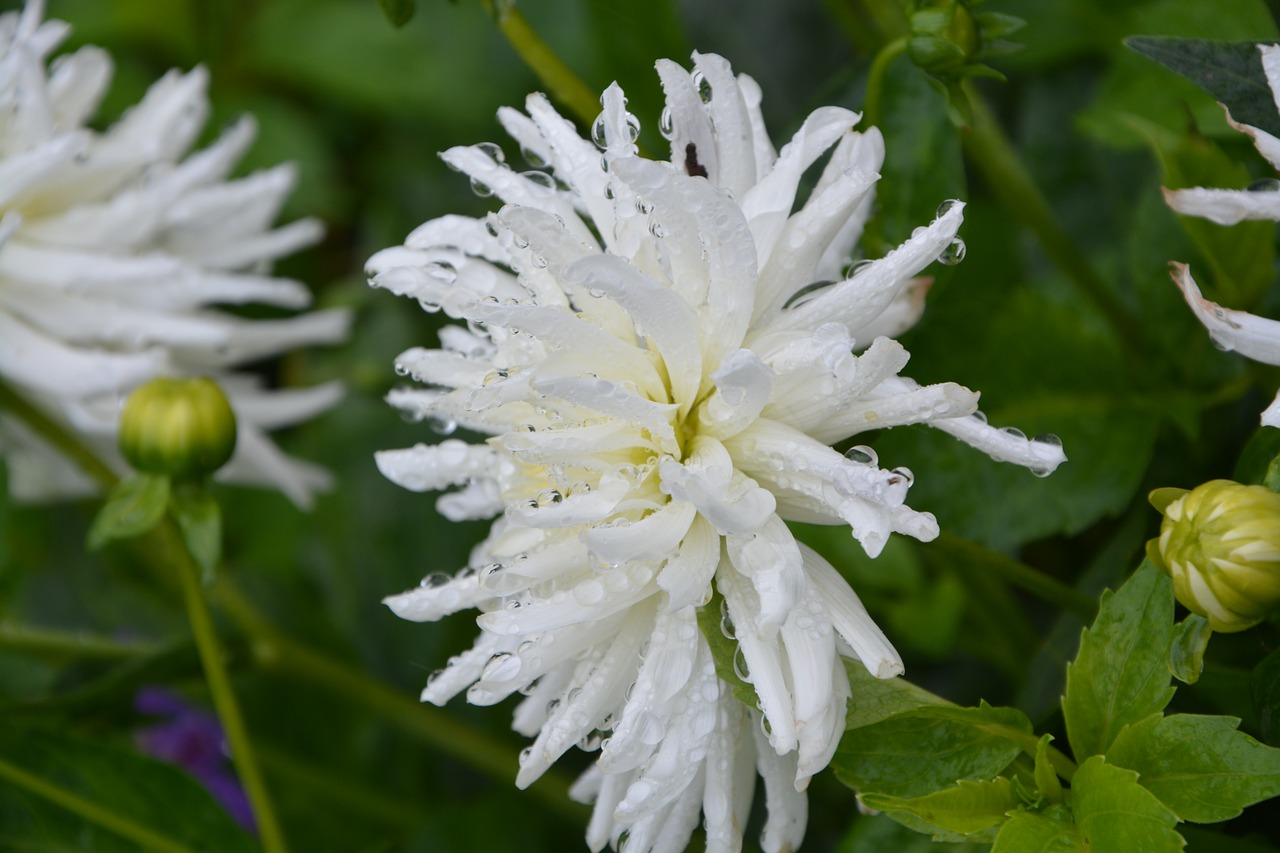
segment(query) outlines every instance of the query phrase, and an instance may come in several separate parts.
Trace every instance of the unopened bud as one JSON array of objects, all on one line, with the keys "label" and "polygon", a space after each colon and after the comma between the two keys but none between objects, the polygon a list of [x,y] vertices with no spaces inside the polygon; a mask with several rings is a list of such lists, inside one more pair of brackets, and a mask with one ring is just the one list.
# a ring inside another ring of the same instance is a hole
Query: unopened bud
[{"label": "unopened bud", "polygon": [[1280,495],[1262,486],[1244,485],[1226,480],[1213,480],[1190,491],[1170,488],[1153,490],[1149,501],[1164,514],[1159,538],[1148,543],[1148,558],[1172,577],[1175,596],[1188,609],[1207,618],[1214,632],[1239,632],[1257,624],[1280,606]]},{"label": "unopened bud", "polygon": [[181,479],[202,476],[217,470],[230,458],[236,443],[236,422],[234,412],[217,382],[205,377],[189,378],[157,378],[137,388],[125,402],[120,418],[118,440],[120,450],[128,462],[137,470]]}]

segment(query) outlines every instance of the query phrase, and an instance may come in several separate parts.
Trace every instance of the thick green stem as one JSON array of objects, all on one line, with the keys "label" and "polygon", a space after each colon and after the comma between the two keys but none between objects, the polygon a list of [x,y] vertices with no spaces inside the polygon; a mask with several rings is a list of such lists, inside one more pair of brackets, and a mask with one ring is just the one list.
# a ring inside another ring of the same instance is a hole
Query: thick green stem
[{"label": "thick green stem", "polygon": [[1039,190],[1017,151],[1006,136],[979,93],[969,84],[964,87],[972,105],[973,121],[962,133],[962,144],[968,159],[978,170],[1014,218],[1033,232],[1052,261],[1065,272],[1083,295],[1092,302],[1116,332],[1127,352],[1142,354],[1143,328],[1139,318],[1117,298],[1108,284],[1093,267],[1085,254],[1062,228],[1048,201]]},{"label": "thick green stem", "polygon": [[904,37],[890,42],[878,52],[869,69],[866,92],[863,105],[863,119],[861,123],[862,127],[879,126],[883,117],[883,103],[885,76],[889,67],[893,61],[905,52],[908,40]]},{"label": "thick green stem", "polygon": [[141,849],[163,853],[193,853],[190,847],[84,798],[77,794],[30,773],[5,761],[0,760],[0,778],[50,802],[137,845]]},{"label": "thick green stem", "polygon": [[79,632],[63,631],[18,624],[10,620],[0,621],[0,650],[11,651],[34,657],[57,660],[90,660],[113,661],[128,660],[155,654],[163,648],[159,643],[126,642]]},{"label": "thick green stem", "polygon": [[563,104],[589,128],[600,112],[600,103],[596,94],[558,57],[554,51],[533,29],[511,0],[485,0],[485,5],[500,31],[524,62],[547,88],[550,95]]},{"label": "thick green stem", "polygon": [[223,652],[200,581],[200,569],[188,551],[175,525],[168,518],[162,523],[161,534],[167,542],[171,561],[179,573],[192,630],[216,711],[227,738],[235,765],[253,809],[263,847],[267,853],[285,853],[288,849],[257,761],[245,723],[225,668]]}]

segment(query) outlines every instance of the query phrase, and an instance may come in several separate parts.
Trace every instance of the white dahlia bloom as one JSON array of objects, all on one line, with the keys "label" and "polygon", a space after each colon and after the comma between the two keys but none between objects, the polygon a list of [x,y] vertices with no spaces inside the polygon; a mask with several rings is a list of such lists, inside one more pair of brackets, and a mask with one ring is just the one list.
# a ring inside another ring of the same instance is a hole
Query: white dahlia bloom
[{"label": "white dahlia bloom", "polygon": [[[693,75],[668,60],[657,63],[667,100],[661,128],[671,143],[670,163],[637,156],[638,124],[616,83],[604,93],[592,144],[539,95],[529,96],[526,114],[504,108],[498,118],[539,171],[515,172],[494,144],[452,148],[442,158],[506,205],[485,220],[445,215],[369,261],[374,283],[467,323],[443,328],[441,349],[411,349],[396,366],[429,387],[392,391],[390,402],[415,416],[490,437],[478,445],[454,439],[378,454],[378,465],[390,479],[417,492],[461,486],[436,504],[450,520],[498,517],[467,568],[386,600],[400,617],[428,621],[469,607],[481,611],[477,644],[430,678],[422,698],[440,705],[463,690],[473,704],[492,704],[520,691],[514,729],[536,740],[522,755],[517,785],[526,787],[573,745],[600,754],[573,794],[596,805],[586,838],[594,851],[625,837],[628,851],[682,850],[702,814],[710,851],[738,850],[757,775],[763,776],[768,808],[764,850],[794,850],[806,829],[806,783],[830,761],[842,732],[850,689],[839,656],[854,656],[879,678],[902,673],[901,660],[836,569],[793,537],[784,520],[846,525],[873,556],[895,530],[926,541],[939,533],[935,518],[904,505],[912,473],[882,469],[866,446],[842,454],[829,446],[868,430],[916,422],[943,429],[999,458],[1047,473],[1065,459],[1058,443],[995,429],[975,414],[978,394],[951,383],[922,387],[898,374],[909,356],[892,338],[920,315],[923,282],[912,277],[954,247],[964,205],[954,201],[890,255],[842,274],[867,216],[884,148],[878,131],[854,132],[859,115],[834,106],[816,110],[779,154],[764,133],[758,86],[716,55],[695,55]],[[724,608],[710,619],[737,637],[739,668],[759,699],[748,708],[719,677],[697,614],[715,600]],[[807,200],[794,208],[801,176],[826,153],[830,156]]]},{"label": "white dahlia bloom", "polygon": [[[1224,350],[1236,351],[1253,360],[1272,365],[1280,365],[1280,322],[1224,307],[1205,298],[1185,264],[1173,263],[1172,276],[1195,315],[1208,330],[1215,344]],[[1245,190],[1234,190],[1198,187],[1178,190],[1164,190],[1165,200],[1176,212],[1208,219],[1220,225],[1233,225],[1245,220],[1265,220],[1280,221],[1280,180],[1271,178],[1258,181]],[[1276,170],[1280,172],[1280,139],[1256,127],[1234,121],[1228,112],[1227,119],[1231,126],[1249,136],[1257,149]],[[1278,110],[1280,110],[1280,45],[1258,45],[1264,72]],[[1261,416],[1262,425],[1280,427],[1280,393]]]},{"label": "white dahlia bloom", "polygon": [[[86,128],[109,82],[113,63],[103,50],[90,46],[48,61],[70,29],[63,21],[42,21],[42,2],[29,2],[24,11],[0,15],[0,379],[123,471],[114,447],[119,406],[130,389],[158,375],[210,375],[224,387],[240,421],[237,451],[221,475],[230,480],[272,485],[301,505],[328,479],[322,470],[284,455],[265,432],[308,418],[337,402],[341,388],[330,384],[303,390],[275,391],[235,367],[303,345],[341,341],[350,322],[344,311],[328,311],[275,320],[246,320],[216,306],[252,303],[295,309],[307,306],[311,295],[302,283],[269,276],[270,262],[318,239],[321,226],[309,219],[273,229],[272,224],[297,177],[287,165],[232,180],[226,178],[256,134],[253,120],[242,117],[205,149],[187,155],[207,119],[206,71],[171,72],[152,85],[144,98],[104,133]],[[21,422],[0,412],[0,442],[15,495],[36,499],[91,491],[90,481]]]}]

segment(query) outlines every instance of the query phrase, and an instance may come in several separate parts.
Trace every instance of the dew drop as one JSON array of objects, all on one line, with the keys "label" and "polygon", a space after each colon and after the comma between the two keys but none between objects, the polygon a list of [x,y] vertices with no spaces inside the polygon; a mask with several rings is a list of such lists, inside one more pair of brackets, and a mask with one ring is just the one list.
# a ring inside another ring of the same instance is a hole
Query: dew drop
[{"label": "dew drop", "polygon": [[664,108],[660,116],[659,123],[659,131],[663,138],[669,140],[674,137],[674,124],[672,111],[669,106]]},{"label": "dew drop", "polygon": [[836,282],[827,280],[813,282],[802,287],[790,296],[782,305],[782,309],[797,308],[811,300],[815,294],[832,286]]},{"label": "dew drop", "polygon": [[713,94],[711,84],[700,70],[695,70],[692,76],[692,80],[701,100],[704,104],[710,102]]},{"label": "dew drop", "polygon": [[844,278],[847,280],[852,279],[869,269],[875,262],[869,259],[861,259],[847,266],[844,271]]},{"label": "dew drop", "polygon": [[964,259],[967,250],[965,242],[958,237],[953,239],[938,257],[938,261],[943,264],[949,266],[954,266],[960,263]]},{"label": "dew drop", "polygon": [[443,572],[436,572],[428,575],[421,580],[420,586],[425,589],[433,589],[441,587],[451,582],[452,578],[447,574]]},{"label": "dew drop", "polygon": [[1264,178],[1253,182],[1247,187],[1247,191],[1252,192],[1280,192],[1280,179],[1272,178]]},{"label": "dew drop", "polygon": [[603,149],[607,148],[606,131],[606,120],[603,112],[597,116],[592,125],[591,132],[591,136],[592,140],[598,148]]},{"label": "dew drop", "polygon": [[846,459],[856,464],[873,466],[878,465],[878,456],[874,449],[868,446],[862,445],[852,447],[844,453]]},{"label": "dew drop", "polygon": [[563,495],[557,489],[551,488],[542,490],[538,493],[535,499],[539,507],[545,507],[561,503],[564,499]]},{"label": "dew drop", "polygon": [[637,117],[628,112],[625,116],[628,140],[633,143],[638,139],[641,129],[641,125]]},{"label": "dew drop", "polygon": [[547,159],[543,158],[540,153],[528,147],[521,146],[521,154],[524,160],[531,166],[536,169],[541,169],[549,165]]},{"label": "dew drop", "polygon": [[611,182],[605,185],[604,192],[604,197],[608,200],[613,200],[617,197]]},{"label": "dew drop", "polygon": [[892,469],[892,473],[896,474],[904,480],[908,487],[914,484],[914,473],[908,468],[904,466]]},{"label": "dew drop", "polygon": [[486,373],[482,380],[482,384],[486,386],[491,385],[506,379],[509,377],[509,372],[504,369],[496,369]]},{"label": "dew drop", "polygon": [[940,204],[936,211],[935,218],[941,219],[961,202],[957,199],[947,199]]},{"label": "dew drop", "polygon": [[500,652],[492,656],[485,665],[481,676],[482,680],[499,682],[508,681],[517,677],[523,666],[523,662],[518,656],[505,652]]},{"label": "dew drop", "polygon": [[734,622],[727,606],[727,602],[722,602],[720,628],[722,635],[729,640],[736,640],[736,632]]},{"label": "dew drop", "polygon": [[548,266],[548,262],[547,258],[539,254],[534,254],[531,258],[531,262],[534,267],[538,269],[544,269]]},{"label": "dew drop", "polygon": [[471,189],[475,195],[484,198],[492,196],[493,192],[491,188],[477,178],[473,177],[470,182]]},{"label": "dew drop", "polygon": [[547,172],[534,170],[521,173],[523,178],[539,187],[550,191],[555,189],[556,185],[553,176]]},{"label": "dew drop", "polygon": [[1063,447],[1063,442],[1061,438],[1055,434],[1049,433],[1043,433],[1033,437],[1032,441],[1048,445],[1059,447]]},{"label": "dew drop", "polygon": [[638,213],[642,215],[648,215],[652,210],[652,206],[643,199],[638,197],[635,202],[635,208]]},{"label": "dew drop", "polygon": [[489,142],[482,142],[473,146],[488,156],[496,163],[500,164],[505,163],[505,155],[500,146],[495,143]]},{"label": "dew drop", "polygon": [[648,227],[650,234],[657,239],[661,239],[666,236],[666,232],[659,221],[655,218],[651,216],[649,220]]},{"label": "dew drop", "polygon": [[734,671],[739,679],[748,684],[752,683],[751,677],[743,649],[740,644],[735,651],[733,662]]},{"label": "dew drop", "polygon": [[442,436],[448,436],[456,432],[458,425],[457,421],[451,418],[435,415],[426,415],[425,419],[428,425],[433,431]]},{"label": "dew drop", "polygon": [[529,245],[529,240],[523,236],[518,234],[513,234],[512,239],[513,245],[518,249],[526,249]]},{"label": "dew drop", "polygon": [[1000,431],[1006,435],[1019,440],[1026,440],[1026,435],[1019,429],[1015,427],[1003,427]]}]

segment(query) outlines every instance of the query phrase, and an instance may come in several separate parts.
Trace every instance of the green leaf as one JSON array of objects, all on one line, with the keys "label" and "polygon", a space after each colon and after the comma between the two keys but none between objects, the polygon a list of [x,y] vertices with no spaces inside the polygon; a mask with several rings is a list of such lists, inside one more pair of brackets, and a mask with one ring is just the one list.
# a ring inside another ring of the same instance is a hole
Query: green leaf
[{"label": "green leaf", "polygon": [[1082,764],[1072,780],[1071,807],[1085,849],[1093,853],[1180,853],[1185,842],[1173,828],[1178,818],[1138,782],[1138,773],[1108,764],[1101,755],[1095,755]]},{"label": "green leaf", "polygon": [[1057,773],[1048,757],[1048,750],[1053,737],[1046,733],[1040,739],[1037,745],[1035,754],[1034,777],[1037,789],[1049,803],[1054,804],[1062,803],[1063,798],[1063,789]]},{"label": "green leaf", "polygon": [[1177,625],[1170,647],[1169,658],[1169,669],[1173,676],[1183,683],[1194,684],[1203,672],[1203,659],[1212,631],[1206,618],[1197,614],[1192,614]]},{"label": "green leaf", "polygon": [[[198,781],[176,767],[146,757],[129,748],[92,739],[19,726],[9,720],[0,732],[0,760],[128,821],[185,844],[193,850],[215,850],[228,853],[247,853],[256,847]],[[101,853],[124,853],[142,848],[95,822],[83,818],[7,778],[0,785],[0,852],[15,853],[36,850],[64,851],[91,850]]]},{"label": "green leaf", "polygon": [[1066,694],[1062,704],[1069,741],[1077,759],[1104,753],[1122,728],[1163,709],[1173,695],[1167,658],[1173,633],[1173,597],[1169,577],[1145,561],[1116,593],[1103,592],[1098,618],[1082,635],[1080,649],[1075,661],[1068,665]]},{"label": "green leaf", "polygon": [[136,474],[119,482],[111,492],[94,520],[88,535],[88,547],[92,550],[100,549],[111,541],[136,537],[152,529],[162,518],[166,510],[170,492],[169,477],[149,474]]},{"label": "green leaf", "polygon": [[1269,427],[1261,427],[1251,437],[1242,450],[1231,478],[1243,484],[1263,484],[1268,475],[1272,463],[1280,454],[1280,429]]},{"label": "green leaf", "polygon": [[217,502],[202,484],[184,483],[174,488],[171,497],[171,505],[180,530],[187,547],[202,570],[206,582],[210,581],[216,573],[221,556],[222,536],[221,512]]},{"label": "green leaf", "polygon": [[1273,135],[1280,134],[1280,121],[1271,90],[1263,70],[1257,41],[1227,42],[1188,38],[1134,36],[1124,40],[1126,46],[1182,75],[1210,93],[1228,108],[1236,121],[1257,127]]},{"label": "green leaf", "polygon": [[984,703],[980,707],[968,708],[944,705],[928,705],[901,712],[879,722],[846,731],[831,765],[839,779],[854,790],[909,798],[923,796],[951,786],[961,780],[988,779],[1002,772],[1034,739],[1028,719],[1017,709],[993,707]]},{"label": "green leaf", "polygon": [[1272,744],[1280,744],[1280,649],[1268,655],[1253,670],[1250,676],[1250,691],[1253,705],[1259,719],[1259,731],[1265,741]]},{"label": "green leaf", "polygon": [[383,13],[394,27],[399,28],[411,20],[415,12],[415,0],[378,0],[378,4]]},{"label": "green leaf", "polygon": [[859,661],[845,658],[844,663],[849,678],[852,695],[847,706],[846,731],[874,724],[902,712],[932,705],[949,705],[945,700],[902,678],[880,679],[868,672],[865,666]]},{"label": "green leaf", "polygon": [[858,797],[864,804],[920,831],[943,830],[940,834],[944,840],[955,840],[953,836],[973,836],[991,829],[1004,821],[1007,813],[1017,808],[1020,804],[1009,780],[1003,777],[985,781],[973,781],[963,780],[953,787],[920,797],[906,799],[881,794],[867,793]]},{"label": "green leaf", "polygon": [[989,853],[989,843],[975,842],[944,843],[932,840],[929,836],[915,831],[883,815],[860,816],[836,849],[836,853]]},{"label": "green leaf", "polygon": [[1116,739],[1106,757],[1109,763],[1137,771],[1142,785],[1157,797],[1182,820],[1198,823],[1212,823],[1227,820],[1240,814],[1244,807],[1280,794],[1280,750],[1264,745],[1237,729],[1239,719],[1225,716],[1175,715],[1166,717],[1156,714],[1125,729]]},{"label": "green leaf", "polygon": [[1085,850],[1080,844],[1077,831],[1069,813],[1062,806],[1055,806],[1040,812],[1016,811],[1001,827],[990,853],[1074,853]]},{"label": "green leaf", "polygon": [[737,642],[727,636],[722,628],[722,615],[724,611],[724,599],[717,589],[708,604],[698,609],[697,616],[699,627],[711,650],[718,677],[730,686],[736,698],[751,709],[759,708],[759,699],[752,685],[746,682],[738,675],[735,660],[739,647]]}]

